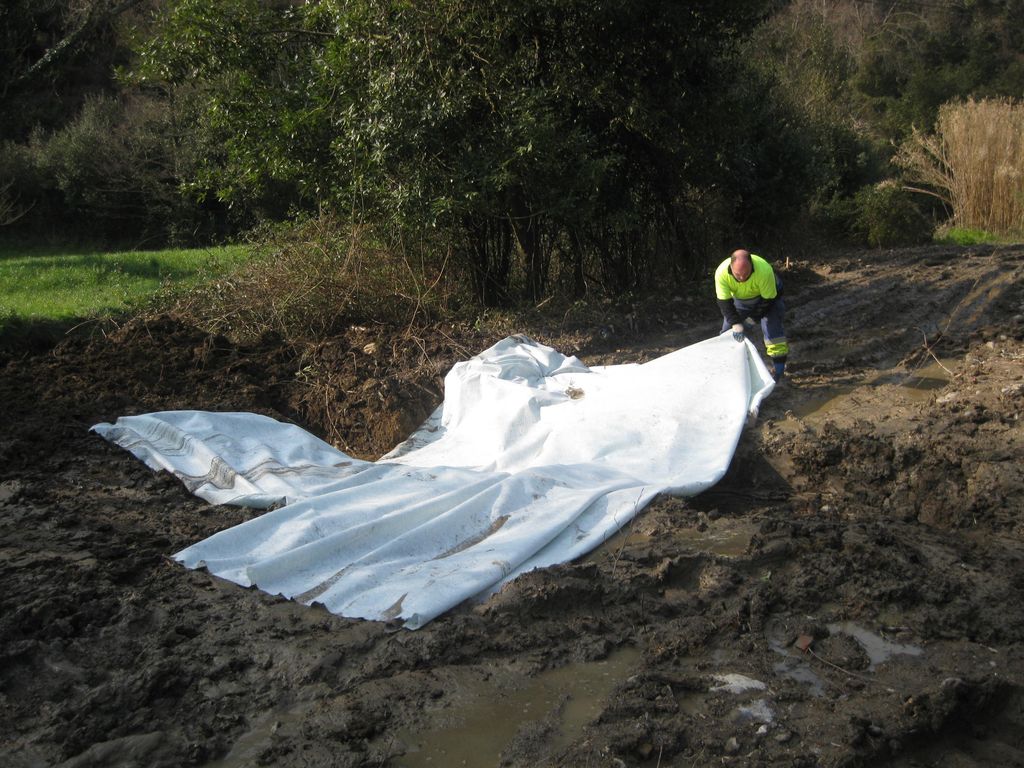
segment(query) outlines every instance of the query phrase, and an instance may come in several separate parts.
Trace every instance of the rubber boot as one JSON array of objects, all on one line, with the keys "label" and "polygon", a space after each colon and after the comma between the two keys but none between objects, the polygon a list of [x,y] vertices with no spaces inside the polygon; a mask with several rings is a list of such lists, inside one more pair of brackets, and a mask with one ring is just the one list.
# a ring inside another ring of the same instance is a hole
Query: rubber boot
[{"label": "rubber boot", "polygon": [[782,361],[773,361],[773,376],[776,381],[780,380],[784,375],[786,362],[784,360]]}]

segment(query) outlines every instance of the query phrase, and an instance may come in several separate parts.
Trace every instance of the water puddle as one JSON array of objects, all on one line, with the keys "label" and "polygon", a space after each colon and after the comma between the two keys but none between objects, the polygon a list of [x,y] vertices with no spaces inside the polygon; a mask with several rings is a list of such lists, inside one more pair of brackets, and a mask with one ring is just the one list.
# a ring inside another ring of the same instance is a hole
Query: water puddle
[{"label": "water puddle", "polygon": [[791,679],[800,684],[808,687],[812,695],[819,697],[825,695],[826,685],[824,681],[810,666],[808,662],[790,657],[783,661],[777,662],[773,667],[774,674]]},{"label": "water puddle", "polygon": [[[808,687],[814,696],[823,696],[826,691],[827,683],[812,667],[810,660],[803,654],[790,647],[784,627],[780,625],[774,625],[769,627],[766,633],[770,649],[782,658],[773,667],[774,674],[788,678]],[[832,622],[826,625],[830,635],[844,634],[852,638],[863,648],[869,659],[868,672],[874,671],[877,666],[896,655],[906,655],[917,656],[923,654],[923,649],[918,646],[893,642],[851,621]]]},{"label": "water puddle", "polygon": [[914,376],[905,380],[902,384],[906,394],[912,398],[927,399],[933,392],[946,386],[950,380],[949,378],[937,377]]},{"label": "water puddle", "polygon": [[903,387],[904,393],[913,399],[928,400],[937,389],[941,389],[952,380],[951,372],[956,363],[953,359],[932,361],[932,364],[916,370],[900,382]]},{"label": "water puddle", "polygon": [[740,557],[746,554],[752,537],[759,529],[759,523],[737,523],[733,521],[713,521],[706,530],[690,529],[682,529],[674,532],[673,537],[680,540],[686,545],[695,550],[728,557]]},{"label": "water puddle", "polygon": [[811,416],[827,416],[841,406],[856,388],[850,385],[841,385],[829,389],[819,396],[812,396],[805,401],[794,405],[792,409],[793,416],[804,418]]},{"label": "water puddle", "polygon": [[771,724],[775,718],[774,712],[769,703],[766,699],[756,699],[748,704],[738,707],[732,715],[732,720],[737,723],[759,722],[765,724]]},{"label": "water puddle", "polygon": [[864,649],[868,656],[870,662],[868,670],[872,671],[877,665],[886,661],[894,655],[908,655],[917,656],[923,654],[923,649],[918,646],[893,642],[850,621],[827,624],[828,631],[833,635],[842,633],[853,637]]},{"label": "water puddle", "polygon": [[[911,371],[897,370],[889,370],[881,373],[866,383],[866,387],[873,388],[885,385],[897,385],[903,397],[914,402],[928,402],[936,391],[946,386],[952,379],[951,372],[958,363],[956,359],[942,359]],[[849,384],[842,384],[823,391],[792,407],[792,415],[801,418],[813,417],[820,418],[831,416],[848,404],[858,406],[855,393],[859,386]]]},{"label": "water puddle", "polygon": [[[759,531],[759,524],[722,518],[711,522],[703,531],[693,528],[682,528],[671,531],[672,542],[679,542],[680,546],[692,551],[730,557],[741,557],[745,555],[752,537]],[[615,558],[624,549],[642,547],[651,543],[652,537],[646,533],[633,532],[623,529],[593,550],[586,557],[586,561],[608,557]]]},{"label": "water puddle", "polygon": [[499,763],[501,753],[524,724],[554,716],[560,730],[551,743],[555,750],[566,747],[581,734],[584,726],[600,714],[613,688],[629,676],[641,658],[640,650],[627,648],[613,653],[603,661],[568,665],[522,681],[522,686],[470,683],[459,692],[463,699],[456,711],[446,711],[458,722],[457,726],[414,733],[398,733],[399,738],[407,747],[405,754],[393,759],[393,765],[403,768],[450,766],[492,768]]},{"label": "water puddle", "polygon": [[806,657],[793,655],[785,642],[781,639],[782,627],[770,627],[767,633],[769,646],[772,651],[784,658],[773,665],[773,672],[780,677],[788,678],[802,685],[809,687],[812,695],[819,697],[825,695],[826,683],[811,667]]},{"label": "water puddle", "polygon": [[887,384],[895,384],[901,388],[903,396],[913,401],[929,401],[935,391],[946,386],[952,379],[951,371],[958,362],[950,359],[936,361],[909,372],[897,372],[884,374],[876,378],[871,383],[872,387]]},{"label": "water puddle", "polygon": [[674,692],[674,697],[681,713],[686,714],[695,718],[706,718],[708,709],[706,697],[702,694],[698,694],[688,691],[683,691],[679,692]]},{"label": "water puddle", "polygon": [[646,533],[632,532],[628,526],[623,528],[592,550],[585,556],[584,560],[588,561],[610,556],[614,558],[620,550],[636,547],[642,547],[651,543],[652,537]]},{"label": "water puddle", "polygon": [[788,678],[808,687],[812,695],[819,697],[825,695],[826,685],[823,679],[811,668],[809,663],[793,657],[786,653],[786,661],[777,662],[773,667],[773,672],[781,677]]}]

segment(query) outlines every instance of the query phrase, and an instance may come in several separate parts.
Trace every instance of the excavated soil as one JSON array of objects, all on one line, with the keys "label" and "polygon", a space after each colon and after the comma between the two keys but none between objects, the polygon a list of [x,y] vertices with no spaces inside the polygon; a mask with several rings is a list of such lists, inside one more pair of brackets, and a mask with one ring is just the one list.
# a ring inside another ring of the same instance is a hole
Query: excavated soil
[{"label": "excavated soil", "polygon": [[[723,481],[695,499],[659,498],[617,536],[583,560],[525,575],[483,604],[463,605],[414,632],[329,614],[177,566],[168,555],[257,512],[209,505],[87,430],[126,414],[178,408],[253,411],[299,423],[356,456],[375,458],[406,436],[440,400],[443,372],[497,338],[447,323],[415,331],[359,326],[315,346],[297,349],[272,338],[241,346],[163,316],[68,339],[52,350],[0,358],[0,762],[6,766],[703,766],[1020,766],[1024,758],[1024,248],[935,248],[836,254],[821,263],[783,263],[793,352],[789,378],[766,400]],[[691,294],[625,314],[598,327],[569,326],[568,316],[520,330],[594,364],[644,361],[713,334],[720,321],[705,285]]]}]

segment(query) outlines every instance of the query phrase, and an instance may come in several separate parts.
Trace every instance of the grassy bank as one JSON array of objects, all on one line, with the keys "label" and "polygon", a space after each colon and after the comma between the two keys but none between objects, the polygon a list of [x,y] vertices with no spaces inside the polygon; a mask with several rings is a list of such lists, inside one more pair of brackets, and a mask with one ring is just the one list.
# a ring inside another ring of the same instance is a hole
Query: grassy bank
[{"label": "grassy bank", "polygon": [[155,251],[101,252],[43,247],[0,246],[0,338],[29,334],[34,330],[54,329],[92,318],[120,312],[143,303],[161,289],[167,287],[184,287],[223,271],[248,258],[247,246],[230,246],[194,249],[167,249]]},{"label": "grassy bank", "polygon": [[999,235],[981,229],[961,227],[952,227],[939,229],[933,237],[934,242],[942,244],[966,246],[977,245],[1012,245],[1019,244],[1023,237],[1010,234],[1006,235]]}]

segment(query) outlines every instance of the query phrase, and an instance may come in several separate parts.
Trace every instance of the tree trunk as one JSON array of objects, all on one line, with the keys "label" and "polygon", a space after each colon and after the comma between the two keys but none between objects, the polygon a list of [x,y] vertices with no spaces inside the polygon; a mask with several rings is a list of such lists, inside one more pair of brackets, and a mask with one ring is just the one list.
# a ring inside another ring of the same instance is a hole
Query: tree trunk
[{"label": "tree trunk", "polygon": [[539,215],[534,214],[521,191],[514,195],[510,208],[509,218],[517,249],[523,261],[526,280],[526,297],[532,301],[536,301],[542,297],[546,288],[547,276],[547,261],[544,256],[541,240]]},{"label": "tree trunk", "polygon": [[506,301],[508,293],[508,283],[511,263],[510,259],[511,241],[509,226],[506,221],[486,218],[474,218],[467,222],[466,227],[469,237],[470,264],[475,296],[482,306],[489,307],[499,306]]}]

